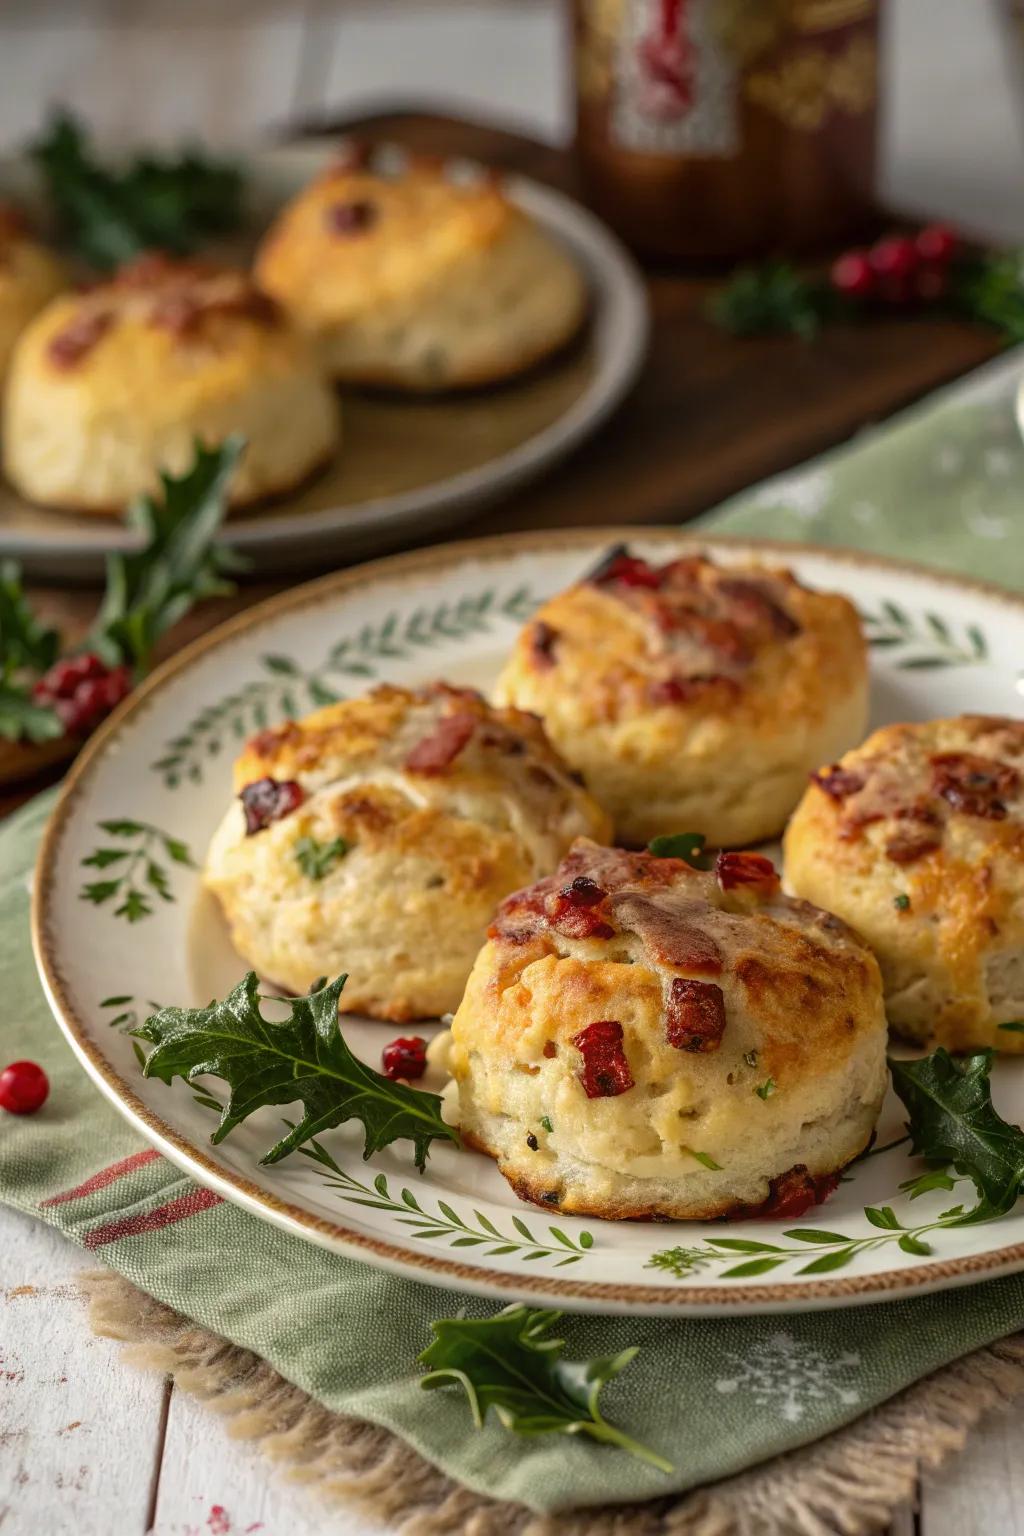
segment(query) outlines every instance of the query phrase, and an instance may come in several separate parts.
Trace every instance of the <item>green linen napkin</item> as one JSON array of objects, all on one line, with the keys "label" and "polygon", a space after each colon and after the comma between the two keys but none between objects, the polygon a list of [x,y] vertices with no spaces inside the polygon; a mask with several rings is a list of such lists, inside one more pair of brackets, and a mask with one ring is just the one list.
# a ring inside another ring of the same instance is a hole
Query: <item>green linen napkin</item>
[{"label": "green linen napkin", "polygon": [[[459,1391],[421,1392],[415,1358],[430,1339],[430,1321],[459,1311],[486,1316],[496,1305],[406,1280],[293,1238],[200,1188],[142,1142],[92,1085],[59,1035],[36,980],[28,934],[29,885],[37,841],[54,797],[48,793],[0,828],[0,975],[0,1063],[25,1056],[40,1062],[52,1078],[51,1098],[35,1117],[0,1116],[0,1199],[54,1225],[157,1299],[261,1357],[328,1407],[385,1425],[454,1477],[491,1497],[515,1500],[541,1511],[659,1496],[720,1478],[829,1433],[946,1362],[1024,1326],[1024,1275],[913,1300],[798,1316],[673,1320],[567,1316],[561,1329],[572,1355],[606,1355],[636,1343],[641,1355],[602,1397],[608,1416],[675,1463],[668,1477],[614,1449],[560,1437],[520,1440],[492,1423],[477,1432]],[[1005,359],[856,445],[731,503],[705,525],[732,531],[858,543],[1024,584],[1020,494],[1024,456],[1012,426],[1012,391],[1021,360]]]}]

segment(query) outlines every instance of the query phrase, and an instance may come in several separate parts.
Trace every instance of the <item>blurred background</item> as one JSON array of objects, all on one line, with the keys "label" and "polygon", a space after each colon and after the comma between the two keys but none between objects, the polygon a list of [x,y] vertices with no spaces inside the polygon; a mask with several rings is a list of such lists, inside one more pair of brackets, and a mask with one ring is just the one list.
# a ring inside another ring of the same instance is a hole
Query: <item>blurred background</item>
[{"label": "blurred background", "polygon": [[[554,145],[569,142],[573,116],[567,46],[569,5],[563,0],[183,0],[6,0],[0,20],[0,146],[9,150],[37,131],[55,101],[77,110],[105,140],[175,140],[191,134],[226,147],[309,123],[413,104],[519,128]],[[1024,238],[1024,44],[1014,20],[1014,0],[881,0],[884,82],[880,148],[881,188],[886,199],[917,215],[942,214],[990,236]]]}]

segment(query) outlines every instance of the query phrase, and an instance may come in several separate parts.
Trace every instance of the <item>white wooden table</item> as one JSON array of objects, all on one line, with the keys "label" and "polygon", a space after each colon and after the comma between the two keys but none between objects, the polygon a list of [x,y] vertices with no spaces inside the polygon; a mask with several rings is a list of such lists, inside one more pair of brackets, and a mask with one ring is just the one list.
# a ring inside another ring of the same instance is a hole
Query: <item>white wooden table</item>
[{"label": "white wooden table", "polygon": [[[82,0],[80,5],[43,2],[6,9],[0,23],[0,144],[9,146],[36,129],[48,101],[67,100],[112,135],[202,133],[220,140],[237,140],[297,115],[354,108],[380,98],[428,101],[513,122],[555,141],[568,133],[568,114],[560,83],[557,0],[426,0],[407,6],[313,0],[287,7],[272,0],[221,0],[213,7],[183,0]],[[259,1456],[229,1437],[219,1419],[163,1379],[122,1365],[117,1344],[91,1336],[75,1275],[89,1260],[42,1225],[0,1209],[0,1536],[245,1536],[306,1536],[307,1532],[368,1536],[378,1528],[357,1513],[326,1507],[273,1472]],[[951,217],[1005,238],[1024,239],[1024,195],[1020,127],[1024,87],[984,0],[886,0],[895,46],[894,109],[886,126],[885,184],[908,208]],[[991,1421],[971,1440],[970,1451],[919,1489],[919,1512],[901,1511],[891,1536],[1024,1536],[1024,1415]]]}]

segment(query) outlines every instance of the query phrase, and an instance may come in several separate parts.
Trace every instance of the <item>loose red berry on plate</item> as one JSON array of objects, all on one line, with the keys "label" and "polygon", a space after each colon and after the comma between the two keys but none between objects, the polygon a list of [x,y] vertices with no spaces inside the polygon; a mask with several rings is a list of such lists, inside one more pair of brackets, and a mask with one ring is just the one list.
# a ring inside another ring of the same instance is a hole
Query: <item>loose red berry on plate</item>
[{"label": "loose red berry on plate", "polygon": [[382,1065],[384,1075],[390,1079],[417,1079],[423,1076],[427,1068],[426,1041],[420,1037],[399,1037],[385,1046],[382,1052]]},{"label": "loose red berry on plate", "polygon": [[921,259],[926,262],[944,265],[948,263],[957,250],[958,242],[956,234],[948,225],[934,224],[924,227],[917,235],[915,241],[916,250]]},{"label": "loose red berry on plate", "polygon": [[891,236],[878,241],[871,249],[868,256],[874,274],[879,278],[901,280],[907,279],[915,273],[920,263],[920,258],[914,240],[904,236]]},{"label": "loose red berry on plate", "polygon": [[30,1114],[36,1112],[46,1100],[49,1092],[49,1081],[44,1071],[34,1062],[23,1060],[9,1064],[0,1074],[0,1108],[14,1114]]},{"label": "loose red berry on plate", "polygon": [[851,298],[865,298],[873,293],[875,286],[875,273],[867,254],[861,251],[852,251],[841,256],[833,263],[830,275],[833,288],[838,292]]}]

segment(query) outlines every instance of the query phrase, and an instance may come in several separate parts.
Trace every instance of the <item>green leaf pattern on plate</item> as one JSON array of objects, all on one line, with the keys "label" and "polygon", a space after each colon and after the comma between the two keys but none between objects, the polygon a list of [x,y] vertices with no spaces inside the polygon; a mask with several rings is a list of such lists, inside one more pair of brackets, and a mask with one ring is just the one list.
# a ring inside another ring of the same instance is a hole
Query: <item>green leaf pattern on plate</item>
[{"label": "green leaf pattern on plate", "polygon": [[923,671],[982,664],[989,659],[988,645],[984,633],[977,624],[969,624],[957,631],[939,614],[928,611],[916,618],[894,602],[886,599],[875,614],[861,609],[861,617],[870,646],[875,649],[893,652],[894,665],[901,670]]},{"label": "green leaf pattern on plate", "polygon": [[227,744],[238,744],[251,732],[342,698],[344,685],[353,678],[363,685],[377,679],[388,663],[406,661],[417,652],[449,643],[466,642],[491,632],[497,622],[521,623],[530,616],[540,600],[523,584],[504,595],[493,587],[429,608],[418,606],[405,615],[392,610],[381,622],[366,624],[355,634],[340,638],[317,667],[308,670],[291,656],[269,653],[260,659],[265,674],[199,712],[179,735],[168,741],[165,753],[152,765],[170,789],[184,781],[201,782],[206,759],[217,756]]},{"label": "green leaf pattern on plate", "polygon": [[119,818],[98,822],[99,829],[110,838],[81,861],[82,866],[104,872],[104,878],[88,881],[81,889],[79,898],[98,906],[114,903],[113,914],[133,924],[151,915],[155,899],[173,903],[176,899],[165,860],[173,864],[195,867],[187,844],[148,822]]},{"label": "green leaf pattern on plate", "polygon": [[516,1235],[505,1234],[481,1211],[473,1210],[471,1219],[459,1213],[447,1201],[437,1200],[436,1211],[426,1209],[408,1188],[402,1187],[397,1200],[391,1193],[386,1176],[378,1172],[371,1187],[346,1172],[319,1141],[314,1140],[307,1146],[299,1148],[300,1152],[316,1164],[325,1183],[350,1203],[393,1213],[401,1224],[410,1228],[414,1237],[426,1239],[446,1239],[451,1247],[483,1247],[489,1256],[514,1254],[524,1261],[554,1260],[556,1269],[577,1263],[595,1246],[592,1234],[584,1230],[574,1237],[555,1225],[547,1228],[548,1238],[538,1238],[522,1218],[514,1216],[511,1222]]}]

